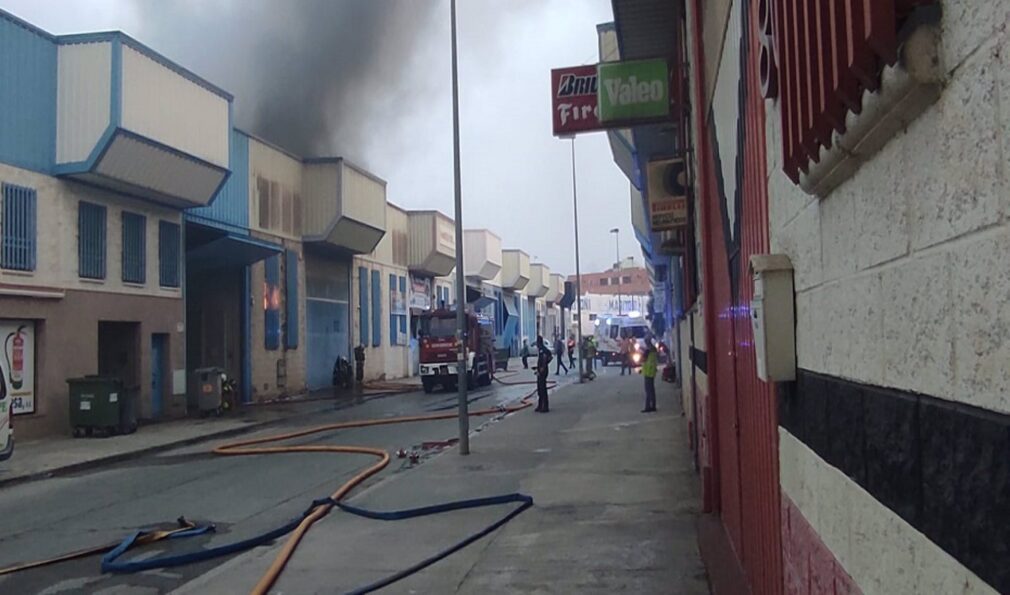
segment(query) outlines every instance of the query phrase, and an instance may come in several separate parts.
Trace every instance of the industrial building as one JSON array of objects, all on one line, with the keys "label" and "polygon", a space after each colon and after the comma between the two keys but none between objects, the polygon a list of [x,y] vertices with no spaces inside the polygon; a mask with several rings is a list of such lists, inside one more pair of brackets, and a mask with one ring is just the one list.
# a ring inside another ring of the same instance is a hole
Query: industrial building
[{"label": "industrial building", "polygon": [[[429,309],[455,307],[455,232],[452,219],[436,211],[407,211],[389,203],[384,179],[338,156],[300,156],[233,125],[231,95],[121,32],[55,36],[0,10],[0,172],[0,369],[11,393],[19,440],[69,433],[67,379],[95,374],[120,378],[143,420],[178,418],[193,413],[197,389],[192,380],[197,369],[218,368],[236,381],[241,403],[289,397],[331,387],[336,358],[353,359],[355,346],[365,348],[365,380],[409,377],[416,373],[417,348],[412,317]],[[497,348],[516,354],[523,339],[532,341],[559,295],[545,266],[534,296],[524,292],[530,269],[529,257],[503,259],[502,239],[488,229],[465,232],[467,303],[494,320]]]}]

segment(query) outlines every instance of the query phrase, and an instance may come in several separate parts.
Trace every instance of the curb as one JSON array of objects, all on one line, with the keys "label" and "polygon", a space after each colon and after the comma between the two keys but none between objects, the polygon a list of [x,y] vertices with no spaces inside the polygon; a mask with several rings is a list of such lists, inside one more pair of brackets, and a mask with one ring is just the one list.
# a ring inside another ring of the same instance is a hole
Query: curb
[{"label": "curb", "polygon": [[319,410],[312,410],[261,422],[256,422],[240,427],[228,429],[138,449],[87,460],[58,467],[8,478],[0,479],[0,488],[67,475],[87,470],[110,465],[173,449],[238,435],[262,429],[294,419],[311,415],[318,414]]}]

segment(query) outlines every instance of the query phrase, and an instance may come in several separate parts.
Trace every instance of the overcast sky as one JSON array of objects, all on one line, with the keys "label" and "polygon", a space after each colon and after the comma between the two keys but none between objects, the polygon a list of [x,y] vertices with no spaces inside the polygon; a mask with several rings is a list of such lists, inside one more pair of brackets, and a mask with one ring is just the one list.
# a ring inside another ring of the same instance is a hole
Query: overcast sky
[{"label": "overcast sky", "polygon": [[[63,0],[0,0],[1,7],[55,34],[119,29],[236,95],[236,124],[301,153],[336,153],[358,163],[388,181],[387,199],[405,208],[434,208],[452,216],[453,204],[449,0]],[[596,62],[598,55],[595,25],[613,20],[610,0],[458,0],[463,209],[465,228],[489,228],[502,237],[504,247],[522,248],[557,272],[574,273],[574,253],[569,142],[552,138],[549,71],[554,67]],[[587,272],[605,269],[615,260],[612,227],[621,229],[621,255],[642,258],[631,228],[628,181],[614,164],[605,135],[594,132],[577,138],[582,269]]]}]

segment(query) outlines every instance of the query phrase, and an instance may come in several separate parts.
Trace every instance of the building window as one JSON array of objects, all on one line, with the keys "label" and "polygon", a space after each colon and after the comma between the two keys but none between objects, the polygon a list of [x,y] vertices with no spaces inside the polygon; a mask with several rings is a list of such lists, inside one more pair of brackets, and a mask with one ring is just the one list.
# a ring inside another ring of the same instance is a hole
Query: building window
[{"label": "building window", "polygon": [[610,280],[611,285],[615,286],[620,284],[620,278],[618,277],[612,277]]},{"label": "building window", "polygon": [[176,223],[165,221],[159,221],[159,279],[161,287],[169,287],[176,288],[180,286],[180,226]]},{"label": "building window", "polygon": [[600,278],[599,281],[600,286],[606,286],[609,284],[609,280],[606,278]]},{"label": "building window", "polygon": [[624,276],[621,281],[622,284],[630,284],[632,281],[632,277],[630,276]]},{"label": "building window", "polygon": [[301,235],[303,223],[302,202],[301,196],[293,189],[283,185],[276,181],[260,176],[256,176],[256,188],[258,225],[260,229],[273,231],[296,236]]},{"label": "building window", "polygon": [[105,206],[84,202],[79,202],[79,211],[78,244],[79,268],[79,277],[93,279],[104,279],[106,275],[106,218],[107,210]]},{"label": "building window", "polygon": [[363,346],[367,344],[369,340],[369,301],[368,282],[369,284],[368,270],[364,267],[359,267],[359,294],[358,298],[359,308],[359,344]]},{"label": "building window", "polygon": [[143,284],[146,280],[146,216],[123,211],[122,216],[122,281],[132,283]]},{"label": "building window", "polygon": [[0,209],[0,233],[2,233],[2,249],[0,249],[0,267],[11,270],[34,271],[36,266],[36,228],[37,210],[36,190],[4,183],[2,187],[2,209]]},{"label": "building window", "polygon": [[371,271],[372,297],[372,346],[377,347],[381,346],[381,328],[382,316],[381,299],[382,293],[380,272],[376,270]]},{"label": "building window", "polygon": [[406,337],[406,277],[389,274],[389,336],[391,345],[404,345]]}]

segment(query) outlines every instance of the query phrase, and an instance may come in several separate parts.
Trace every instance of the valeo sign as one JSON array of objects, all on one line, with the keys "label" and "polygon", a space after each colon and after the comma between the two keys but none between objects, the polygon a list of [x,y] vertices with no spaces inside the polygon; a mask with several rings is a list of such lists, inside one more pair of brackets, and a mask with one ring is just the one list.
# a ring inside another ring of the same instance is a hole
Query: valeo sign
[{"label": "valeo sign", "polygon": [[602,63],[598,65],[598,99],[599,119],[602,123],[660,119],[669,116],[670,110],[669,79],[668,63],[663,59]]}]

